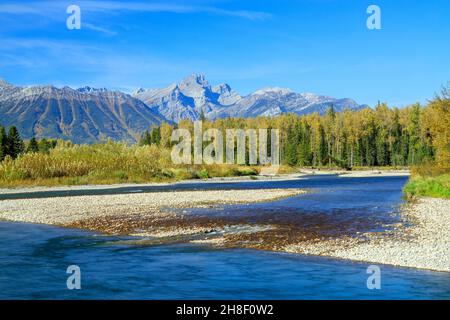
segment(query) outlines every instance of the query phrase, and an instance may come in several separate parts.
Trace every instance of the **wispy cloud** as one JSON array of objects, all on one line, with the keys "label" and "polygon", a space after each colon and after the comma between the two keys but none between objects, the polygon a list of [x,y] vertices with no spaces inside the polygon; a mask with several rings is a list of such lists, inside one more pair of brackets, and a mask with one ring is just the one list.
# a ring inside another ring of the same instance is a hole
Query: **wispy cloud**
[{"label": "wispy cloud", "polygon": [[[128,50],[126,55],[112,48],[100,47],[76,41],[66,40],[30,39],[0,39],[0,71],[15,69],[17,73],[25,73],[39,79],[45,79],[38,82],[46,81],[59,86],[68,85],[75,87],[85,85],[97,87],[122,87],[127,86],[134,88],[151,84],[156,86],[168,83],[182,74],[183,76],[190,73],[194,70],[201,70],[201,62],[184,59],[173,59],[159,56],[149,51],[143,53],[138,50]],[[5,78],[5,74],[0,74],[0,78]],[[27,85],[32,83],[21,83]]]},{"label": "wispy cloud", "polygon": [[64,68],[64,66],[76,66],[80,69],[87,68],[97,65],[100,57],[106,55],[108,52],[93,45],[89,45],[72,41],[56,41],[44,39],[15,39],[11,38],[7,39],[3,38],[0,41],[0,58],[0,67],[23,67],[27,70],[45,70],[50,67],[53,68]]},{"label": "wispy cloud", "polygon": [[43,13],[40,7],[35,4],[24,5],[23,3],[10,3],[8,4],[0,4],[0,13],[5,14],[33,14],[42,15]]},{"label": "wispy cloud", "polygon": [[[175,3],[130,2],[107,1],[77,1],[76,3],[83,11],[90,12],[106,13],[122,11],[123,12],[164,12],[180,14],[199,13],[207,13],[242,18],[252,20],[263,20],[272,16],[268,13],[259,11],[243,10],[229,10],[213,6],[201,5],[195,5]],[[72,3],[61,1],[43,1],[32,3],[10,3],[0,4],[0,13],[7,14],[33,14],[50,17],[56,12],[60,12]]]},{"label": "wispy cloud", "polygon": [[102,33],[106,35],[112,36],[117,35],[117,32],[111,30],[107,28],[88,23],[84,22],[86,23],[83,23],[83,28],[86,28],[90,30],[96,31]]},{"label": "wispy cloud", "polygon": [[88,10],[93,11],[100,11],[104,12],[113,11],[128,11],[151,12],[166,12],[182,14],[191,13],[209,13],[221,15],[238,17],[253,20],[262,20],[270,17],[270,14],[264,12],[241,10],[228,10],[210,6],[179,4],[137,2],[129,2],[105,1],[80,1],[80,7],[84,7]]}]

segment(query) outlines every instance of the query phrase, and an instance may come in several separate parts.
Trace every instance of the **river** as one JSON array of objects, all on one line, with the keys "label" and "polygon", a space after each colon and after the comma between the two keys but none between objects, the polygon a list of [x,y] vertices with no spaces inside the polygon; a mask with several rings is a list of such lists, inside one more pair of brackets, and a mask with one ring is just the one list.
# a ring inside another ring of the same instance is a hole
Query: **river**
[{"label": "river", "polygon": [[[450,299],[450,275],[445,273],[381,265],[381,289],[368,289],[366,283],[368,276],[366,269],[371,264],[326,258],[239,248],[218,249],[205,245],[182,243],[155,245],[137,245],[127,237],[113,237],[87,231],[32,224],[0,222],[0,299]],[[246,217],[251,220],[280,219],[298,224],[307,223],[311,225],[325,221],[330,227],[323,232],[340,232],[353,233],[370,230],[375,231],[384,230],[399,220],[398,209],[402,202],[402,189],[407,177],[344,178],[333,176],[316,176],[286,181],[259,181],[212,183],[183,183],[172,186],[138,187],[139,192],[168,192],[172,190],[233,189],[286,188],[303,188],[311,191],[306,194],[271,202],[246,205],[229,205],[205,209],[185,209],[184,214],[229,217]],[[66,270],[69,265],[78,265],[81,270],[81,290],[68,290],[66,284],[67,277]],[[76,191],[91,194],[103,194],[136,192],[136,188],[129,187],[121,189],[101,189],[93,191]],[[20,195],[2,195],[9,198],[75,195],[67,192]]]}]

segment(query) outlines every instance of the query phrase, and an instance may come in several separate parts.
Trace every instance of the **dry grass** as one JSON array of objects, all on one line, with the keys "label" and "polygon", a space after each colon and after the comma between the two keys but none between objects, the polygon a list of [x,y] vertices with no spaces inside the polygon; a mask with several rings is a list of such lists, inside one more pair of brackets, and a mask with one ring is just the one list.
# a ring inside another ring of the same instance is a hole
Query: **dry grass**
[{"label": "dry grass", "polygon": [[0,165],[0,186],[7,187],[45,185],[43,186],[66,185],[101,184],[124,183],[128,182],[135,183],[153,182],[215,177],[253,175],[259,174],[256,168],[224,165],[174,165],[171,160],[170,149],[158,147],[154,145],[148,146],[129,145],[122,143],[109,142],[104,144],[88,145],[77,145],[67,142],[59,142],[56,148],[47,153],[26,153],[16,159],[6,158]]}]

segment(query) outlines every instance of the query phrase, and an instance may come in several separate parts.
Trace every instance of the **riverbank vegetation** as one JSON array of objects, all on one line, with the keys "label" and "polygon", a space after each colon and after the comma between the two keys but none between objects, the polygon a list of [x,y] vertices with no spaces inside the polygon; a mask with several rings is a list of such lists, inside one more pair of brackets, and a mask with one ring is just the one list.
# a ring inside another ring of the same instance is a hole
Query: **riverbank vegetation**
[{"label": "riverbank vegetation", "polygon": [[170,156],[170,149],[158,147],[157,145],[129,145],[122,143],[110,141],[102,144],[88,145],[77,145],[70,142],[58,141],[57,145],[47,152],[27,152],[14,159],[8,155],[0,165],[0,185],[5,186],[38,185],[67,185],[90,184],[105,184],[130,182],[135,183],[181,180],[186,179],[201,179],[213,177],[252,175],[258,174],[258,168],[237,166],[203,165],[188,166],[184,165],[173,165]]},{"label": "riverbank vegetation", "polygon": [[410,197],[425,196],[429,197],[444,198],[450,199],[450,174],[442,174],[444,175],[432,176],[413,176],[407,184],[404,190],[406,194]]},{"label": "riverbank vegetation", "polygon": [[412,167],[411,174],[411,178],[404,190],[408,197],[424,196],[446,198],[450,198],[450,91],[449,88],[442,90],[442,95],[436,98],[427,105],[427,113],[423,118],[424,125],[428,128],[435,154],[432,160],[423,163]]},{"label": "riverbank vegetation", "polygon": [[[450,172],[450,113],[448,88],[443,93],[425,106],[417,104],[403,108],[390,108],[385,104],[379,104],[374,108],[336,113],[331,105],[322,117],[317,113],[301,116],[287,113],[276,117],[261,117],[249,119],[231,118],[203,122],[203,130],[214,128],[222,130],[231,129],[280,129],[280,139],[281,171],[287,172],[299,167],[355,169],[353,168],[397,168],[412,167],[413,177],[405,190],[408,195],[448,194],[448,178],[439,176]],[[176,126],[165,123],[158,127],[150,128],[135,145],[109,141],[92,145],[77,145],[70,142],[47,139],[38,140],[34,138],[24,142],[16,128],[12,127],[7,131],[0,126],[0,186],[82,184],[164,181],[225,176],[257,175],[261,168],[256,166],[220,165],[173,165],[170,155],[173,145],[171,138],[174,128],[183,128],[193,132],[193,123],[184,119]]]}]

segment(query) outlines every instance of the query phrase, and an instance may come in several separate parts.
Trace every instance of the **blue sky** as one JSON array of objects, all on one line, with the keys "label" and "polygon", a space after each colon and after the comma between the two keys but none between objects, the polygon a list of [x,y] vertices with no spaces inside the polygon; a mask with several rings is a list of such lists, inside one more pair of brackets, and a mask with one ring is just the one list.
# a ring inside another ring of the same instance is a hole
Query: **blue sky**
[{"label": "blue sky", "polygon": [[[16,85],[51,84],[59,86],[67,85],[75,87],[86,85],[128,90],[140,87],[161,87],[177,81],[194,72],[203,73],[212,84],[225,82],[244,95],[265,86],[286,87],[299,92],[311,92],[338,97],[350,97],[361,103],[373,105],[379,100],[398,106],[416,102],[425,102],[450,80],[450,1],[424,0],[409,1],[405,0],[320,0],[278,1],[258,0],[122,1],[16,1],[1,0],[0,5],[0,77]],[[81,7],[81,30],[67,30],[66,25],[66,7],[75,3]],[[382,30],[368,30],[366,26],[367,8],[371,3],[381,7]]]}]

